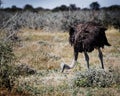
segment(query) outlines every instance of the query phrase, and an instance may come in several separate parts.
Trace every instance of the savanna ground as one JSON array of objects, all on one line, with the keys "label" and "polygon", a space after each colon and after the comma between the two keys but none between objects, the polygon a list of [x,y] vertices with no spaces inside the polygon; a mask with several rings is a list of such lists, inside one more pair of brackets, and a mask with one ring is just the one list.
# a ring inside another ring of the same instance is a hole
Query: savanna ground
[{"label": "savanna ground", "polygon": [[[15,83],[15,85],[12,91],[13,93],[17,91],[19,93],[23,96],[31,95],[36,96],[119,96],[120,94],[120,85],[114,84],[109,87],[104,87],[106,88],[100,87],[76,87],[72,86],[72,81],[77,71],[82,72],[83,72],[87,70],[86,63],[84,59],[84,55],[83,54],[79,54],[78,63],[75,67],[74,69],[69,70],[65,70],[64,74],[60,72],[60,66],[61,62],[66,62],[64,63],[70,64],[73,58],[73,49],[70,45],[68,41],[68,33],[66,32],[45,32],[41,30],[39,30],[21,29],[21,33],[19,33],[19,35],[22,41],[14,49],[14,52],[16,56],[18,61],[16,64],[24,64],[36,70],[36,73],[32,75],[24,76],[21,75]],[[104,59],[105,71],[116,70],[116,75],[118,70],[120,74],[120,32],[119,32],[113,28],[108,28],[110,29],[106,31],[106,33],[108,40],[112,46],[102,49],[104,57]],[[90,59],[90,68],[93,69],[100,70],[101,66],[99,61],[97,49],[91,53],[89,53]],[[2,90],[0,94],[3,94],[7,90],[1,89]],[[20,96],[17,94],[12,94],[11,96]],[[9,94],[5,96],[10,96],[10,93],[7,93]]]}]

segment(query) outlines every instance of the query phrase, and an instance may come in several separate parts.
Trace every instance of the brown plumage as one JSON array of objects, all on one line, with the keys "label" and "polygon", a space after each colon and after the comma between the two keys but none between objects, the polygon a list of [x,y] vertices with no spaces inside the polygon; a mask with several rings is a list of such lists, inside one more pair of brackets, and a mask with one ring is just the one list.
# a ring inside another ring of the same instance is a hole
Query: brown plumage
[{"label": "brown plumage", "polygon": [[98,24],[90,22],[82,24],[79,24],[70,28],[69,35],[69,41],[72,46],[74,46],[75,50],[76,51],[80,52],[87,51],[85,52],[90,52],[94,50],[94,48],[100,48],[100,47],[104,48],[104,45],[110,46],[110,45],[107,40],[105,33],[105,30],[107,30],[106,28]]},{"label": "brown plumage", "polygon": [[103,58],[102,51],[101,52],[100,48],[104,48],[105,44],[106,46],[110,46],[106,37],[105,31],[108,30],[103,26],[102,26],[99,24],[92,22],[89,22],[85,23],[79,23],[75,25],[70,27],[69,34],[69,42],[74,49],[74,58],[71,65],[62,64],[61,67],[62,67],[62,71],[63,73],[64,69],[69,69],[73,68],[76,62],[77,62],[78,55],[79,51],[80,53],[84,52],[86,63],[87,61],[87,67],[89,70],[89,57],[87,53],[87,52],[91,52],[95,49],[98,49],[99,55],[98,55],[100,59],[103,70],[104,68],[103,62]]}]

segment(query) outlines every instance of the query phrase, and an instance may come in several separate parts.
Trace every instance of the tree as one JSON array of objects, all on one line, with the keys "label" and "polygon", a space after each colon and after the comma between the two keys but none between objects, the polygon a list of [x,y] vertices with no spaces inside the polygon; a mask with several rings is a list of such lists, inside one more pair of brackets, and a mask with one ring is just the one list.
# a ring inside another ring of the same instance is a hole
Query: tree
[{"label": "tree", "polygon": [[70,9],[65,5],[60,5],[62,6],[57,7],[52,10],[53,12],[62,11],[66,11]]},{"label": "tree", "polygon": [[2,0],[0,0],[0,8],[3,3]]},{"label": "tree", "polygon": [[33,11],[33,9],[34,9],[32,5],[27,4],[24,6],[24,10],[28,10]]},{"label": "tree", "polygon": [[92,10],[99,10],[100,8],[100,4],[97,2],[93,2],[89,5]]},{"label": "tree", "polygon": [[70,4],[69,8],[70,6],[70,10],[76,10],[77,8],[75,4]]},{"label": "tree", "polygon": [[61,5],[60,8],[61,11],[65,11],[69,9],[68,8],[66,5]]},{"label": "tree", "polygon": [[13,12],[20,11],[23,9],[16,7],[16,5],[13,5],[11,8],[12,13]]}]

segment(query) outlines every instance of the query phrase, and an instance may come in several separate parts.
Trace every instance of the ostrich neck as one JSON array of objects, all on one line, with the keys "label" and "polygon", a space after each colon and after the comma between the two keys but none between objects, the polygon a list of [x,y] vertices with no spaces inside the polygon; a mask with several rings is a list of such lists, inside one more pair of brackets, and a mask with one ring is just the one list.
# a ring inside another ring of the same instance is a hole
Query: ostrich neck
[{"label": "ostrich neck", "polygon": [[71,64],[68,66],[72,69],[74,67],[77,61],[73,59]]}]

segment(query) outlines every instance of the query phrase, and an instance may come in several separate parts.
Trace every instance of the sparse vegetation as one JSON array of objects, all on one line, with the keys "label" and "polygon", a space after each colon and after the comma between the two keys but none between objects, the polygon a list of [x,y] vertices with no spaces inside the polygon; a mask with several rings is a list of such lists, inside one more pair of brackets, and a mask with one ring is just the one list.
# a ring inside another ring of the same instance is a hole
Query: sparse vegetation
[{"label": "sparse vegetation", "polygon": [[[113,94],[111,95],[115,96],[115,94],[119,94],[119,87],[120,79],[119,74],[120,70],[119,67],[115,67],[115,66],[119,66],[119,60],[120,56],[119,51],[119,45],[116,44],[119,42],[119,35],[117,31],[118,30],[109,30],[106,32],[109,39],[113,47],[109,48],[107,46],[104,51],[105,65],[107,69],[105,71],[101,70],[100,69],[98,62],[96,62],[98,58],[96,57],[98,53],[94,52],[91,54],[89,54],[91,59],[91,65],[90,63],[91,68],[93,68],[90,72],[86,71],[85,63],[82,54],[79,54],[79,57],[78,64],[75,69],[71,70],[71,72],[67,73],[66,72],[62,74],[60,71],[59,66],[63,59],[68,63],[70,63],[73,54],[70,54],[72,49],[69,44],[68,41],[68,34],[66,33],[53,33],[34,31],[36,30],[27,31],[24,29],[20,36],[24,39],[25,38],[29,37],[30,38],[22,42],[22,47],[20,47],[14,50],[15,53],[19,61],[23,63],[23,64],[27,64],[37,70],[37,73],[34,74],[30,76],[31,75],[25,76],[20,76],[16,82],[15,88],[17,92],[22,93],[28,93],[32,95],[41,96],[39,95],[46,96],[56,96],[60,95],[65,96],[73,95],[78,96],[94,96],[99,95],[97,96],[108,95]],[[47,54],[56,54],[58,59],[55,58],[57,57],[52,57]],[[41,39],[32,38],[38,36]],[[111,41],[110,37],[113,36],[114,34],[114,36]],[[115,44],[115,42],[116,38],[117,40]],[[114,48],[118,48],[118,50],[117,50]],[[110,92],[108,91],[111,90]]]},{"label": "sparse vegetation", "polygon": [[[99,70],[100,68],[98,63],[96,51],[91,54],[89,54],[91,59],[91,63],[90,65],[93,70],[89,71],[91,72],[85,71],[86,66],[82,54],[79,54],[79,57],[78,64],[75,69],[71,70],[71,72],[67,73],[66,72],[62,74],[60,71],[59,66],[61,62],[65,61],[66,63],[70,63],[73,56],[72,52],[72,46],[71,48],[68,42],[68,34],[59,32],[55,33],[42,32],[40,31],[24,29],[19,35],[22,38],[21,47],[14,47],[14,53],[16,56],[17,60],[19,60],[18,64],[15,65],[17,78],[11,80],[14,80],[14,85],[12,89],[14,92],[18,92],[20,94],[28,94],[39,96],[56,96],[60,95],[65,96],[73,95],[78,96],[88,96],[92,95],[94,96],[98,95],[99,96],[113,94],[110,96],[117,96],[114,94],[120,94],[120,87],[119,89],[120,80],[119,57],[120,59],[119,48],[120,46],[118,45],[119,41],[119,32],[116,30],[111,29],[106,32],[107,34],[108,39],[111,43],[112,45],[113,46],[109,48],[107,46],[104,51],[104,58],[105,64],[106,71]],[[13,75],[13,69],[11,72]],[[98,81],[96,82],[92,83],[94,82],[92,81]],[[77,82],[78,83],[73,83],[73,82]],[[97,69],[95,68],[93,67],[97,67]],[[95,74],[95,78],[94,76],[93,74]],[[28,39],[25,38],[30,38]],[[89,78],[94,78],[92,79]]]},{"label": "sparse vegetation", "polygon": [[14,83],[15,75],[16,74],[13,72],[17,70],[14,70],[14,65],[13,67],[15,57],[12,49],[10,45],[5,43],[0,42],[0,87],[4,87],[9,88],[10,91],[13,85],[14,87]]},{"label": "sparse vegetation", "polygon": [[[95,20],[96,22],[100,22],[104,25],[108,27],[107,33],[108,40],[112,46],[108,48],[107,46],[103,51],[104,57],[105,71],[101,70],[99,64],[97,56],[97,51],[89,54],[91,59],[90,64],[90,71],[86,71],[86,65],[82,54],[79,54],[79,59],[77,64],[75,68],[69,71],[67,69],[64,73],[60,73],[60,63],[63,62],[70,64],[71,60],[73,57],[73,48],[69,44],[68,39],[68,35],[67,31],[70,25],[77,21],[78,22],[85,22],[90,21],[93,12],[89,9],[85,9],[81,10],[79,9],[73,4],[72,6],[71,4],[72,10],[68,11],[68,7],[64,6],[60,6],[63,8],[62,11],[53,11],[40,9],[38,8],[36,12],[33,7],[28,5],[24,11],[20,11],[23,9],[18,9],[16,14],[16,10],[12,11],[8,9],[0,9],[0,69],[0,95],[2,96],[6,95],[7,96],[63,96],[119,96],[120,92],[120,61],[120,39],[119,27],[120,14],[118,11],[119,7],[111,7],[111,9],[104,8],[100,8],[100,10],[97,10]],[[17,8],[16,6],[13,6],[12,10]],[[25,10],[28,8],[30,10]]]},{"label": "sparse vegetation", "polygon": [[[104,70],[100,70],[96,69],[98,70],[93,69],[89,69],[91,70],[83,72],[78,72],[75,76],[74,80],[72,81],[74,82],[73,85],[75,87],[109,87],[113,85],[118,85],[120,82],[119,81],[119,77],[117,75],[119,72],[119,70],[116,71],[115,69],[113,72],[105,72]],[[115,79],[117,76],[117,80]]]}]

